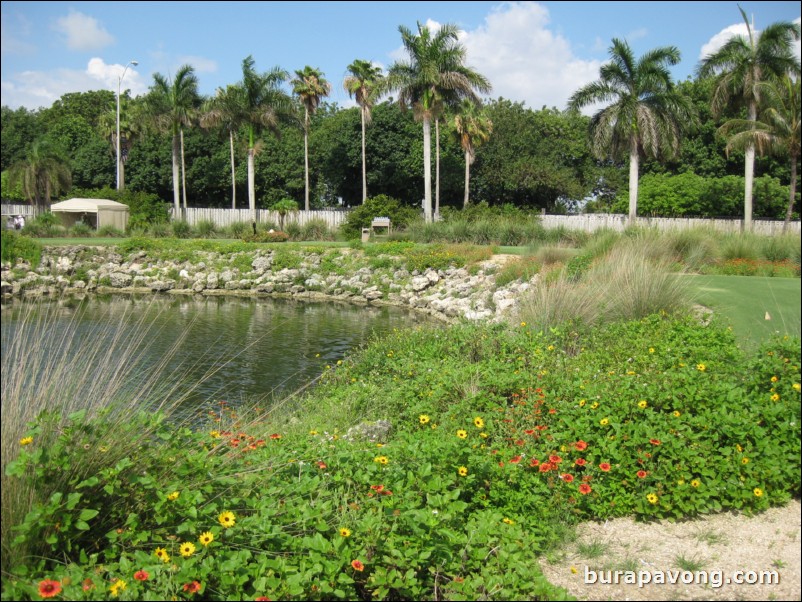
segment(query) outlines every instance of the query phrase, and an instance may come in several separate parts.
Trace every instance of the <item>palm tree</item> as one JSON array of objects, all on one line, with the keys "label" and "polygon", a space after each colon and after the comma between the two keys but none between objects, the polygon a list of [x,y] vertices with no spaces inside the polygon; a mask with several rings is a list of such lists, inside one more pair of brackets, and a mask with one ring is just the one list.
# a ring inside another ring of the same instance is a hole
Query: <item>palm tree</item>
[{"label": "palm tree", "polygon": [[800,135],[800,112],[802,108],[800,80],[785,75],[779,82],[763,82],[759,85],[761,97],[765,105],[756,121],[737,119],[730,120],[720,127],[718,131],[728,139],[727,152],[733,149],[746,150],[751,146],[760,157],[767,153],[790,157],[790,194],[783,227],[784,233],[790,221],[795,200],[797,175],[797,166],[802,146]]},{"label": "palm tree", "polygon": [[688,98],[675,91],[668,67],[680,63],[680,52],[675,46],[660,47],[648,52],[636,61],[631,48],[625,40],[613,39],[609,52],[611,60],[600,68],[600,79],[586,85],[575,92],[569,100],[569,110],[577,110],[596,103],[613,102],[595,113],[591,119],[589,130],[592,152],[600,159],[610,157],[617,159],[629,154],[629,221],[633,221],[637,215],[639,159],[641,153],[655,158],[675,156],[679,151],[681,134],[686,127],[696,120]]},{"label": "palm tree", "polygon": [[475,148],[489,140],[493,127],[492,121],[479,108],[476,104],[468,100],[464,100],[460,106],[460,110],[454,117],[455,132],[465,154],[465,186],[463,208],[468,207],[470,192],[470,165],[475,161]]},{"label": "palm tree", "polygon": [[256,233],[255,160],[255,156],[261,147],[257,140],[257,136],[265,126],[276,135],[279,135],[279,119],[291,112],[291,99],[279,86],[290,77],[286,71],[277,67],[261,75],[254,70],[254,59],[249,55],[242,62],[243,79],[239,86],[242,90],[241,96],[237,93],[243,116],[243,122],[246,128],[248,137],[248,181],[249,207],[251,212],[253,232]]},{"label": "palm tree", "polygon": [[382,86],[383,92],[398,91],[401,106],[412,106],[416,117],[423,122],[424,166],[424,215],[427,222],[432,222],[431,157],[431,123],[441,106],[440,98],[457,99],[467,98],[478,101],[476,91],[486,93],[492,88],[485,77],[465,65],[466,51],[457,38],[458,28],[451,24],[444,25],[434,34],[429,28],[418,23],[418,35],[413,34],[410,29],[404,26],[399,27],[404,47],[409,56],[408,60],[394,63],[390,68],[389,73]]},{"label": "palm tree", "polygon": [[[122,110],[120,114],[121,155],[120,168],[120,191],[125,189],[125,168],[131,148],[141,132],[142,118],[142,104],[131,100],[127,90],[121,97]],[[112,104],[107,111],[99,115],[97,128],[102,138],[109,140],[112,156],[116,156],[117,143],[116,114],[116,105]]]},{"label": "palm tree", "polygon": [[316,112],[322,98],[328,96],[331,90],[331,85],[324,77],[323,73],[318,69],[313,68],[307,65],[304,69],[295,71],[296,78],[292,80],[293,93],[297,95],[305,110],[304,127],[305,175],[305,210],[310,211],[309,186],[308,138],[310,123],[310,116]]},{"label": "palm tree", "polygon": [[205,104],[202,111],[201,122],[204,127],[209,126],[224,125],[229,132],[232,193],[232,209],[236,209],[236,172],[234,143],[235,133],[244,121],[246,116],[244,110],[244,89],[239,86],[228,85],[225,89],[218,88],[214,97]]},{"label": "palm tree", "polygon": [[180,158],[182,153],[181,140],[182,128],[190,124],[195,110],[200,106],[200,97],[198,93],[198,80],[191,65],[185,64],[178,69],[174,78],[170,80],[159,73],[154,74],[154,83],[146,100],[148,107],[148,111],[158,130],[172,134],[172,175],[175,210],[175,218],[181,214],[179,179],[180,181]]},{"label": "palm tree", "polygon": [[[780,22],[770,25],[757,36],[743,9],[738,6],[747,28],[747,36],[733,36],[717,51],[703,59],[697,69],[697,75],[701,78],[716,77],[711,103],[713,115],[720,115],[724,109],[733,104],[747,107],[747,120],[756,123],[760,101],[760,82],[780,78],[787,74],[800,75],[800,60],[794,56],[794,41],[800,39],[800,25],[794,23]],[[745,151],[744,229],[748,230],[752,227],[753,189],[755,149],[753,144],[748,144]]]},{"label": "palm tree", "polygon": [[41,141],[34,141],[27,153],[25,159],[11,166],[8,173],[9,186],[13,187],[19,184],[25,197],[34,207],[37,214],[48,210],[53,196],[57,196],[71,187],[71,171],[58,149]]},{"label": "palm tree", "polygon": [[348,66],[349,75],[344,79],[343,85],[349,96],[354,97],[360,108],[362,132],[362,172],[363,188],[362,203],[366,203],[367,195],[366,164],[366,127],[371,121],[371,110],[377,98],[378,85],[383,76],[379,67],[375,67],[368,61],[357,59]]}]

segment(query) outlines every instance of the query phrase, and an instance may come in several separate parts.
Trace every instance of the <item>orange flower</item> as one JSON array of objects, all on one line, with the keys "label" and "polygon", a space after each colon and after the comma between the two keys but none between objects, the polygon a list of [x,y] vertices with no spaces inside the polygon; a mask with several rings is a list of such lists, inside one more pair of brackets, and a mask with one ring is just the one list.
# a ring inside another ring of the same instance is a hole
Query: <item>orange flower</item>
[{"label": "orange flower", "polygon": [[134,573],[134,579],[138,581],[147,581],[149,578],[149,573],[143,570],[140,570]]},{"label": "orange flower", "polygon": [[589,494],[592,490],[592,488],[586,483],[581,483],[579,487],[579,492],[584,495]]},{"label": "orange flower", "polygon": [[361,572],[364,570],[364,566],[362,562],[358,560],[353,560],[351,563],[352,568],[357,571]]},{"label": "orange flower", "polygon": [[611,466],[608,462],[604,462],[599,465],[600,470],[605,471],[603,472],[608,472],[611,470]]},{"label": "orange flower", "polygon": [[200,591],[201,587],[201,583],[197,581],[193,581],[189,583],[183,585],[183,591],[187,592],[191,594],[194,594]]},{"label": "orange flower", "polygon": [[53,597],[59,594],[62,589],[61,584],[59,581],[48,579],[39,582],[38,591],[39,589],[39,595],[43,598],[48,598]]}]

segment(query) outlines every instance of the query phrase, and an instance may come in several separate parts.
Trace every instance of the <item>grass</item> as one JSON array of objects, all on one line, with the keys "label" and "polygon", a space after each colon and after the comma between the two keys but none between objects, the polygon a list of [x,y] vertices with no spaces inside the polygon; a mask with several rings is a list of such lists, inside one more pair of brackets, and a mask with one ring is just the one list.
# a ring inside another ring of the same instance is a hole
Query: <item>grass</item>
[{"label": "grass", "polygon": [[596,540],[586,543],[578,543],[576,547],[578,554],[588,559],[595,559],[606,555],[609,550],[609,546],[603,542]]},{"label": "grass", "polygon": [[689,283],[696,302],[711,308],[717,316],[733,329],[736,336],[743,344],[754,347],[773,334],[800,336],[800,325],[802,321],[800,314],[801,282],[799,278],[774,278],[750,276],[700,276],[690,275],[684,277]]},{"label": "grass", "polygon": [[673,559],[677,567],[685,571],[694,572],[704,569],[705,566],[703,562],[698,559],[694,556],[689,558],[682,554],[680,554]]}]

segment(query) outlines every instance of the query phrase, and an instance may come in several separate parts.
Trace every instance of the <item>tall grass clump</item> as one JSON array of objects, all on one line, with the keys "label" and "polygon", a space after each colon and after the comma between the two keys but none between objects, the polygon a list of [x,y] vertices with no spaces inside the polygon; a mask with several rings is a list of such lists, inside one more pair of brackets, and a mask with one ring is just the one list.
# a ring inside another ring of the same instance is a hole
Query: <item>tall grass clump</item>
[{"label": "tall grass clump", "polygon": [[211,238],[215,236],[216,232],[216,226],[214,222],[206,219],[203,219],[198,221],[195,225],[195,230],[197,234],[200,238]]},{"label": "tall grass clump", "polygon": [[[96,477],[130,454],[143,455],[157,421],[141,420],[134,429],[132,418],[146,411],[149,416],[170,415],[187,395],[179,392],[180,374],[166,368],[181,344],[180,339],[161,358],[155,367],[143,368],[150,328],[144,313],[132,329],[122,329],[99,316],[96,327],[89,332],[79,330],[82,308],[76,309],[67,327],[60,330],[54,328],[58,315],[68,310],[57,302],[23,303],[19,310],[3,309],[4,313],[18,310],[19,317],[2,331],[2,520],[2,560],[4,571],[36,557],[46,556],[51,544],[61,536],[68,537],[69,527],[63,524],[63,533],[58,532],[53,516],[67,500],[62,501],[60,492],[79,482]],[[58,457],[48,458],[59,465],[60,470],[41,474],[8,475],[9,468],[29,441],[38,452],[50,446],[61,451]],[[25,521],[34,519],[39,533],[17,538],[11,528]],[[135,478],[137,470],[135,466],[122,473],[119,478]],[[94,488],[87,486],[86,495]]]},{"label": "tall grass clump", "polygon": [[243,236],[252,229],[249,223],[240,221],[241,222],[235,222],[229,225],[226,230],[230,237],[238,239],[243,237]]},{"label": "tall grass clump", "polygon": [[761,238],[753,234],[743,233],[732,233],[722,237],[719,244],[720,256],[722,260],[745,259],[754,260],[759,258]]}]

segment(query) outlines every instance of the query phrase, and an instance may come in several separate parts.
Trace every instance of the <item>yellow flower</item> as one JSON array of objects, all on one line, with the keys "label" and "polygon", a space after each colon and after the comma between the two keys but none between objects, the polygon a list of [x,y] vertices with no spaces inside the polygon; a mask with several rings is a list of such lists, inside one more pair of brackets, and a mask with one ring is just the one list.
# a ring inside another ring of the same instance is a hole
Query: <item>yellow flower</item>
[{"label": "yellow flower", "polygon": [[578,573],[578,569],[574,566],[572,566],[571,565],[570,570],[572,574],[576,574]]},{"label": "yellow flower", "polygon": [[659,499],[657,495],[652,493],[651,493],[646,496],[648,502],[653,505],[658,503]]},{"label": "yellow flower", "polygon": [[649,351],[650,355],[651,354],[655,353],[655,349],[652,347],[650,347],[648,351]]},{"label": "yellow flower", "polygon": [[463,430],[464,429],[460,429],[456,431],[456,436],[462,439],[468,438],[467,437],[467,431]]},{"label": "yellow flower", "polygon": [[19,440],[19,444],[22,446],[25,446],[33,443],[33,437],[31,436],[26,436],[28,437],[24,437]]},{"label": "yellow flower", "polygon": [[459,475],[465,477],[466,475],[467,477],[468,471],[467,467],[463,466],[458,467],[458,471]]},{"label": "yellow flower", "polygon": [[111,585],[109,589],[112,597],[117,597],[122,590],[126,589],[127,583],[123,580],[119,579]]},{"label": "yellow flower", "polygon": [[646,409],[644,408],[648,407],[648,402],[645,400],[640,400],[638,403],[638,407],[641,409]]},{"label": "yellow flower", "polygon": [[482,432],[481,434],[480,432],[480,437],[484,438],[488,438],[488,434],[486,432]]},{"label": "yellow flower", "polygon": [[157,547],[153,554],[165,563],[169,563],[170,557],[165,548],[161,548]]},{"label": "yellow flower", "polygon": [[345,538],[350,537],[351,533],[351,531],[347,528],[344,527],[339,529],[339,533],[341,536]]},{"label": "yellow flower", "polygon": [[386,465],[389,463],[389,459],[385,456],[376,456],[378,457],[374,458],[374,462],[384,465]]},{"label": "yellow flower", "polygon": [[480,429],[484,427],[484,420],[480,417],[475,417],[474,420],[474,425],[478,428]]},{"label": "yellow flower", "polygon": [[675,417],[679,417],[681,416],[681,412],[680,412],[677,410],[676,409],[673,413],[674,418]]},{"label": "yellow flower", "polygon": [[693,479],[690,484],[691,484],[692,487],[696,488],[700,486],[700,481],[697,479]]},{"label": "yellow flower", "polygon": [[741,459],[741,463],[744,465],[748,464],[750,460],[748,457],[744,457]]},{"label": "yellow flower", "polygon": [[608,418],[604,418],[600,420],[600,424],[601,426],[605,426],[609,424],[609,420]]},{"label": "yellow flower", "polygon": [[180,545],[179,550],[182,556],[186,557],[190,557],[197,550],[194,544],[190,542],[185,542]]},{"label": "yellow flower", "polygon": [[520,325],[522,327],[526,327],[527,323],[525,322],[521,322]]},{"label": "yellow flower", "polygon": [[314,430],[310,430],[308,435],[315,436],[318,434],[318,431]]},{"label": "yellow flower", "polygon": [[212,532],[207,531],[201,534],[199,538],[199,542],[204,546],[207,546],[214,541],[214,536]]},{"label": "yellow flower", "polygon": [[212,438],[220,438],[220,432],[216,430],[213,430],[209,433]]},{"label": "yellow flower", "polygon": [[422,415],[419,415],[419,421],[421,425],[424,425],[430,422],[430,418],[429,416],[425,414],[420,414]]},{"label": "yellow flower", "polygon": [[167,499],[171,501],[173,501],[177,499],[179,497],[180,493],[177,491],[173,491],[173,492],[167,495]]},{"label": "yellow flower", "polygon": [[779,380],[777,376],[772,376],[770,380],[771,380],[772,383],[776,383]]},{"label": "yellow flower", "polygon": [[586,405],[586,401],[585,399],[581,399],[579,402],[579,407],[584,407]]},{"label": "yellow flower", "polygon": [[772,395],[771,398],[772,401],[778,401],[780,398],[779,394],[776,393]]},{"label": "yellow flower", "polygon": [[736,444],[736,449],[739,453],[743,451],[743,449],[741,445],[740,444]]},{"label": "yellow flower", "polygon": [[801,383],[794,383],[792,386],[793,389],[798,392],[802,389],[802,385],[799,384]]},{"label": "yellow flower", "polygon": [[235,525],[235,516],[233,512],[229,511],[224,511],[218,516],[218,520],[221,525],[225,528],[229,528]]},{"label": "yellow flower", "polygon": [[701,363],[698,363],[696,367],[698,371],[704,372],[706,369],[706,368],[705,364]]},{"label": "yellow flower", "polygon": [[681,486],[685,485],[685,480],[683,479],[681,479],[677,481],[677,483],[680,487]]},{"label": "yellow flower", "polygon": [[591,405],[590,407],[595,410],[596,409],[599,407],[599,403],[594,401]]},{"label": "yellow flower", "polygon": [[506,517],[501,520],[506,524],[511,525],[515,524],[513,520]]},{"label": "yellow flower", "polygon": [[755,488],[754,487],[753,492],[756,497],[761,497],[763,494],[764,493],[762,489],[760,488]]},{"label": "yellow flower", "polygon": [[552,345],[549,345],[547,349],[549,350],[547,351],[552,351],[556,348]]}]

